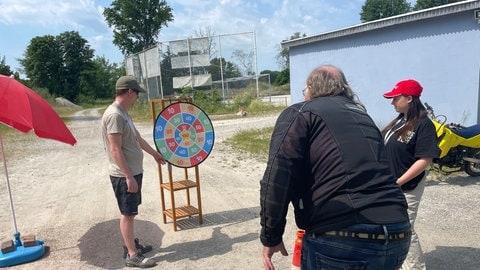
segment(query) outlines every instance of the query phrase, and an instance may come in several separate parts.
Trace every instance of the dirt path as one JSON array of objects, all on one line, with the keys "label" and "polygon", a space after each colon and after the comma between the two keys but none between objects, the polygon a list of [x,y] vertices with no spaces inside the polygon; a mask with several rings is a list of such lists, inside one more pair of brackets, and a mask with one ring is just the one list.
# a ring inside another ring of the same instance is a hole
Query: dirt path
[{"label": "dirt path", "polygon": [[[45,258],[13,268],[21,269],[124,269],[120,235],[118,231],[118,212],[106,171],[107,163],[99,131],[100,117],[97,110],[86,110],[78,113],[69,121],[69,127],[79,143],[74,147],[54,141],[35,138],[27,139],[27,145],[13,145],[16,140],[5,148],[18,228],[22,235],[33,234],[44,241],[49,250]],[[207,160],[200,165],[201,188],[204,224],[199,226],[197,217],[180,221],[180,230],[175,233],[170,219],[164,225],[161,208],[157,166],[149,155],[145,155],[143,201],[136,225],[136,234],[143,241],[154,246],[154,250],[146,255],[158,260],[158,269],[261,269],[260,243],[258,239],[259,225],[259,182],[266,164],[243,154],[233,153],[224,143],[224,139],[240,130],[273,126],[276,116],[263,117],[248,117],[229,120],[213,120],[215,132],[215,146]],[[480,179],[460,175],[443,181],[429,181],[420,210],[417,227],[431,269],[477,269],[480,264],[480,238],[477,221],[480,214]],[[0,198],[0,239],[4,241],[12,238],[13,228],[5,185],[2,179]],[[295,226],[290,215],[284,240],[290,253],[293,249]],[[153,142],[152,127],[150,123],[141,123],[136,126],[147,141]],[[274,262],[278,269],[290,269],[292,258],[275,255]],[[26,152],[21,155],[7,155],[10,149]],[[174,168],[174,178],[179,177],[184,171]],[[180,191],[176,197],[180,205],[184,197]],[[162,176],[167,180],[167,172],[164,168]]]}]

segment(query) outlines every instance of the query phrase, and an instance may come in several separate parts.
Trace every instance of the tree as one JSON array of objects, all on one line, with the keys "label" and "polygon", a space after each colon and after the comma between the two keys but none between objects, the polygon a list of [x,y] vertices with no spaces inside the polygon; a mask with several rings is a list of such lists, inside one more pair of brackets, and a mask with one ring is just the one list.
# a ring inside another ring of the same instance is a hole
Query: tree
[{"label": "tree", "polygon": [[410,3],[405,0],[366,0],[364,4],[360,13],[360,18],[362,22],[367,22],[389,17],[406,13],[411,11]]},{"label": "tree", "polygon": [[232,54],[232,58],[236,59],[238,63],[243,75],[248,76],[255,75],[255,72],[253,68],[253,61],[254,53],[255,52],[251,51],[247,53],[242,50],[236,49]]},{"label": "tree", "polygon": [[61,50],[61,58],[63,67],[60,71],[62,75],[61,80],[61,84],[62,90],[57,92],[60,93],[67,98],[76,101],[79,94],[94,96],[94,71],[93,60],[94,52],[89,46],[87,41],[80,36],[78,32],[71,31],[62,33],[57,38],[57,42]]},{"label": "tree", "polygon": [[24,58],[20,59],[20,63],[23,67],[24,72],[34,85],[47,88],[51,94],[58,96],[62,96],[75,102],[80,93],[91,93],[93,87],[91,84],[95,78],[91,75],[94,68],[92,60],[94,52],[90,47],[85,39],[80,36],[78,32],[74,31],[62,33],[56,37],[49,35],[33,38],[24,53]]},{"label": "tree", "polygon": [[[212,76],[212,80],[215,81],[220,81],[222,78],[221,73],[223,70],[223,79],[233,78],[240,77],[241,73],[237,65],[228,61],[224,58],[222,56],[221,60],[220,58],[215,58],[210,61],[210,65],[208,69],[208,71]],[[220,68],[220,63],[222,64],[222,68]]]},{"label": "tree", "polygon": [[104,56],[100,57],[98,56],[93,60],[94,70],[95,84],[94,89],[95,89],[93,98],[110,98],[114,97],[114,92],[116,80],[122,75],[126,74],[124,66],[116,63],[110,63]]},{"label": "tree", "polygon": [[415,11],[429,8],[447,4],[458,2],[464,0],[417,0],[415,5],[413,9]]},{"label": "tree", "polygon": [[208,59],[212,59],[213,56],[217,54],[217,50],[215,44],[215,43],[213,40],[213,36],[215,36],[215,34],[211,27],[207,27],[203,28],[201,27],[197,30],[195,30],[195,36],[199,38],[208,38],[208,53],[210,58]]},{"label": "tree", "polygon": [[280,75],[281,72],[279,71],[264,70],[260,72],[261,76],[263,74],[269,74],[269,79],[271,84],[275,84],[274,83],[279,75]]},{"label": "tree", "polygon": [[[279,52],[276,56],[276,58],[277,62],[282,70],[289,68],[289,52],[288,48],[281,48],[281,46],[279,44],[280,50],[279,48]],[[296,32],[291,36],[290,36],[289,40],[292,40],[308,36],[305,33],[301,34],[300,32]]]},{"label": "tree", "polygon": [[121,51],[124,55],[137,53],[145,49],[156,45],[158,36],[162,27],[167,26],[167,23],[173,21],[172,9],[168,6],[165,0],[138,0],[134,1],[128,0],[113,0],[110,8],[105,8],[103,14],[108,25],[113,28],[114,38],[113,42]]},{"label": "tree", "polygon": [[9,65],[6,64],[6,60],[4,55],[3,57],[0,61],[0,74],[6,75],[9,76],[13,74],[13,73]]},{"label": "tree", "polygon": [[172,55],[169,46],[167,50],[163,52],[161,60],[161,83],[164,95],[170,95],[174,94],[173,85],[173,79],[171,78],[175,77],[174,72],[171,67],[171,59]]},{"label": "tree", "polygon": [[275,83],[273,84],[278,86],[286,84],[290,82],[290,75],[289,68],[282,70],[274,82]]},{"label": "tree", "polygon": [[[290,74],[289,69],[289,49],[287,48],[281,48],[281,46],[279,52],[276,56],[277,63],[279,64],[282,69],[281,73],[276,74],[275,79],[271,78],[273,85],[275,85],[279,86],[290,82],[289,78]],[[305,37],[308,35],[305,33],[301,34],[300,32],[296,32],[290,36],[289,40],[292,40]]]},{"label": "tree", "polygon": [[62,57],[60,54],[60,47],[56,40],[55,36],[49,35],[34,37],[30,42],[24,53],[24,58],[19,60],[20,63],[23,68],[25,74],[31,81],[32,85],[49,89],[50,93],[61,92],[61,88],[60,83],[62,74],[59,72],[63,65],[62,62]]}]

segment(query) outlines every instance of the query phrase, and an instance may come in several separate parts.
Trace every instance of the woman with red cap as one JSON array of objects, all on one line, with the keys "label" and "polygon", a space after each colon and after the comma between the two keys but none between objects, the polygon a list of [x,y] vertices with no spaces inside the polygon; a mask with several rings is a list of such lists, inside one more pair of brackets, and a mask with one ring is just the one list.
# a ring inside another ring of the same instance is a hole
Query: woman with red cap
[{"label": "woman with red cap", "polygon": [[386,146],[387,155],[389,159],[392,171],[403,191],[408,204],[408,212],[412,230],[412,235],[410,249],[406,259],[402,265],[402,269],[426,269],[425,262],[418,237],[414,230],[414,225],[418,209],[424,190],[427,169],[430,165],[433,159],[438,157],[440,152],[438,146],[438,141],[433,123],[428,119],[426,109],[421,103],[420,98],[423,88],[417,81],[409,79],[398,82],[392,90],[382,95],[388,99],[392,99],[392,104],[399,115],[382,130]]}]

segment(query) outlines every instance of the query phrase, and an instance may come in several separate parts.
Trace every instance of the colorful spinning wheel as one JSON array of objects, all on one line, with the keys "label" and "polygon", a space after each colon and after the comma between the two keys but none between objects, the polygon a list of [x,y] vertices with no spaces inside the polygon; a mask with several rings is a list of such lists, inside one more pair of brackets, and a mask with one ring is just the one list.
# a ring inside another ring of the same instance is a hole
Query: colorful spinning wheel
[{"label": "colorful spinning wheel", "polygon": [[178,102],[165,107],[156,118],[153,134],[156,148],[165,158],[167,162],[175,166],[185,168],[193,167],[198,165],[206,159],[212,150],[214,143],[214,132],[212,124],[209,118],[203,110],[193,104],[185,102]]}]

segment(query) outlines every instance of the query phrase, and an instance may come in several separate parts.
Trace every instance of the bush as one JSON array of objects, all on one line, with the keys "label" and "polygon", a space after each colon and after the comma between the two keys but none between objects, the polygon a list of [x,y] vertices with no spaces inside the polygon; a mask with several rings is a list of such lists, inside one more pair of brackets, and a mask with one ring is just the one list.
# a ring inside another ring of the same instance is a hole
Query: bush
[{"label": "bush", "polygon": [[211,114],[217,113],[223,109],[225,108],[225,106],[222,102],[222,98],[218,95],[216,91],[209,92],[203,91],[196,91],[195,90],[194,95],[193,103],[201,108],[207,113],[213,113]]},{"label": "bush", "polygon": [[254,99],[253,95],[249,92],[243,92],[236,96],[235,97],[233,101],[234,101],[234,105],[238,107],[244,108],[244,109],[248,107]]},{"label": "bush", "polygon": [[80,104],[91,105],[95,104],[96,100],[93,96],[86,95],[84,94],[79,94],[77,98],[77,102]]}]

